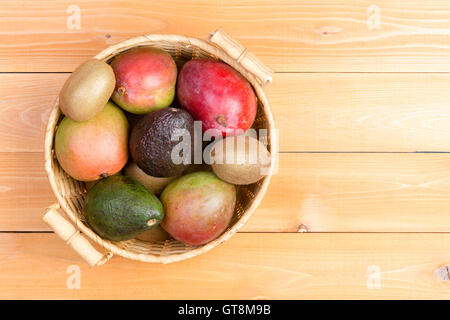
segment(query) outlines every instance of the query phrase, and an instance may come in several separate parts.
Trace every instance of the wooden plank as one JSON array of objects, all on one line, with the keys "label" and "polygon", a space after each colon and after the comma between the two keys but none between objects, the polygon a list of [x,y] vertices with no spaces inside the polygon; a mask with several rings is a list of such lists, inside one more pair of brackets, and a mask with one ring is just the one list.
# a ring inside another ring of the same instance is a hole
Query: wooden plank
[{"label": "wooden plank", "polygon": [[5,152],[43,152],[44,146],[45,128],[50,111],[68,74],[0,74],[0,95],[2,98],[0,102],[0,151]]},{"label": "wooden plank", "polygon": [[284,74],[275,76],[275,81],[266,91],[274,114],[276,126],[280,131],[280,151],[392,151],[396,152],[425,151],[450,151],[450,132],[447,127],[450,116],[450,94],[447,89],[450,78],[449,74]]},{"label": "wooden plank", "polygon": [[[448,248],[450,234],[237,234],[227,242],[207,253],[189,260],[167,265],[151,265],[115,257],[104,266],[91,269],[67,246],[53,234],[0,234],[0,298],[5,299],[221,299],[402,299],[450,299],[450,283],[439,278],[435,272],[450,262]],[[80,275],[80,289],[74,288],[76,275]]]},{"label": "wooden plank", "polygon": [[448,174],[450,161],[450,155],[446,154],[322,154],[281,154],[278,174],[274,175],[268,191],[259,208],[246,225],[244,231],[271,231],[296,232],[299,228],[303,231],[322,232],[450,232],[450,178]]},{"label": "wooden plank", "polygon": [[[450,154],[280,154],[279,172],[273,177],[267,193],[258,209],[242,229],[245,232],[296,232],[300,228],[305,231],[320,232],[450,232],[450,178],[448,174],[450,159]],[[43,155],[38,153],[0,153],[0,231],[13,231],[22,230],[29,231],[50,230],[41,220],[46,207],[55,201],[42,165]]]},{"label": "wooden plank", "polygon": [[44,155],[41,153],[0,153],[0,231],[17,231],[50,230],[42,220],[46,207],[56,202],[44,169]]},{"label": "wooden plank", "polygon": [[[325,0],[309,1],[279,1],[272,3],[264,1],[219,0],[179,1],[97,1],[79,0],[74,3],[70,1],[21,1],[3,0],[0,9],[0,71],[71,71],[84,60],[110,45],[137,35],[152,33],[179,33],[204,39],[210,32],[221,26],[258,56],[266,64],[277,71],[369,72],[405,72],[420,71],[435,72],[450,71],[450,61],[448,37],[449,33],[450,2],[444,1],[427,1],[411,0],[397,1],[385,0],[330,2]],[[79,7],[80,13],[79,30],[75,13],[70,6],[75,4]]]},{"label": "wooden plank", "polygon": [[[450,116],[450,94],[448,88],[450,74],[276,74],[274,81],[266,90],[280,135],[280,151],[287,151],[408,151],[450,151],[450,131],[447,126]],[[49,111],[62,85],[68,74],[0,74],[0,150],[19,152],[42,152],[45,127]]]}]

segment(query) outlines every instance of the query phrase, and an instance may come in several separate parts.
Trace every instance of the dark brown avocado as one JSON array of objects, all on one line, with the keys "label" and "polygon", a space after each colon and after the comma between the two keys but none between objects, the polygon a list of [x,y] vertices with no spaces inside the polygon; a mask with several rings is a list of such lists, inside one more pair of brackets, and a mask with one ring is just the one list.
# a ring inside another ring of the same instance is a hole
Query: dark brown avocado
[{"label": "dark brown avocado", "polygon": [[[143,116],[133,128],[129,143],[131,156],[138,166],[141,169],[147,174],[156,177],[169,177],[181,175],[191,162],[194,144],[194,121],[190,114],[185,110],[174,108],[163,108]],[[184,157],[186,161],[179,163],[175,163],[172,158],[172,149],[177,146],[176,152],[180,155],[179,159]],[[183,149],[180,147],[183,140],[183,143],[189,143],[190,156],[187,160],[188,155],[183,154]],[[185,130],[184,132],[189,133],[189,136],[181,137],[177,129]],[[179,138],[175,139],[178,135]]]}]

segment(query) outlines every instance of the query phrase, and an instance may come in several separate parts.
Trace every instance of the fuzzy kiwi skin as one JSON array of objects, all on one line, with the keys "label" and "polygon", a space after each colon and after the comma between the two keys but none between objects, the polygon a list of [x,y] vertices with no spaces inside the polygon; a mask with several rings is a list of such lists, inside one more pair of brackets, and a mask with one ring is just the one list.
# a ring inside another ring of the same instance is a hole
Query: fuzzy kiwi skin
[{"label": "fuzzy kiwi skin", "polygon": [[153,242],[164,241],[170,239],[170,235],[159,225],[149,230],[145,231],[137,236],[136,239],[147,242]]},{"label": "fuzzy kiwi skin", "polygon": [[159,195],[163,190],[169,183],[177,178],[177,176],[171,177],[155,177],[148,175],[142,170],[138,167],[136,163],[132,162],[127,165],[124,170],[125,175],[129,176],[137,180],[149,190],[156,195]]},{"label": "fuzzy kiwi skin", "polygon": [[[270,154],[266,148],[261,142],[254,138],[246,135],[233,136],[222,139],[216,142],[211,149],[212,168],[214,173],[221,179],[229,183],[237,185],[246,185],[255,183],[264,177],[262,168],[266,168],[270,165],[264,162],[270,161]],[[255,146],[255,152],[258,153],[253,155],[253,160],[249,153],[251,143]],[[227,148],[227,144],[230,139],[234,140],[232,145],[234,148]],[[230,159],[233,161],[226,161]],[[244,146],[242,148],[238,146]]]},{"label": "fuzzy kiwi skin", "polygon": [[115,88],[115,76],[112,67],[103,61],[96,59],[90,59],[82,64],[72,73],[63,86],[59,96],[59,106],[63,114],[74,121],[81,122],[89,120],[102,110],[110,98]]}]

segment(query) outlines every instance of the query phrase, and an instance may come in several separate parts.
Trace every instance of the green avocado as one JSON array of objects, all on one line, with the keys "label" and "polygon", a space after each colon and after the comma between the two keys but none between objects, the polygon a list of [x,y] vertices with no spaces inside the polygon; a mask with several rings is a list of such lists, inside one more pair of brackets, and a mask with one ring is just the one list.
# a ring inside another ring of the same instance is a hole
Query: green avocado
[{"label": "green avocado", "polygon": [[99,181],[89,190],[84,208],[84,213],[86,221],[97,234],[106,239],[116,241],[128,240],[134,238],[141,233],[158,225],[164,217],[163,205],[156,196],[136,180],[130,177],[117,175],[109,177]]}]

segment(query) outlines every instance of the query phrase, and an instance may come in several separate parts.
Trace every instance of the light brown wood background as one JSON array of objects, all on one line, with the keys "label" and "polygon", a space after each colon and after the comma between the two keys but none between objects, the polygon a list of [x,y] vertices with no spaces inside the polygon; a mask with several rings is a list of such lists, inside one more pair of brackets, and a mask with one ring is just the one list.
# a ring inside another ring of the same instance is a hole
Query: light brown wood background
[{"label": "light brown wood background", "polygon": [[[359,1],[237,1],[14,1],[0,0],[0,298],[151,298],[155,299],[222,298],[252,299],[349,298],[450,298],[450,222],[450,2],[445,0]],[[82,260],[53,234],[41,219],[46,207],[54,201],[43,167],[43,136],[48,112],[64,81],[78,64],[109,45],[134,36],[149,33],[180,33],[201,38],[221,26],[275,71],[274,82],[266,90],[280,134],[279,172],[273,177],[266,197],[245,227],[229,241],[205,255],[171,265],[142,264],[115,257],[104,267],[89,269]],[[69,5],[78,5],[81,15],[80,29],[68,29]],[[81,288],[70,290],[67,285],[72,265],[81,267]]]}]

